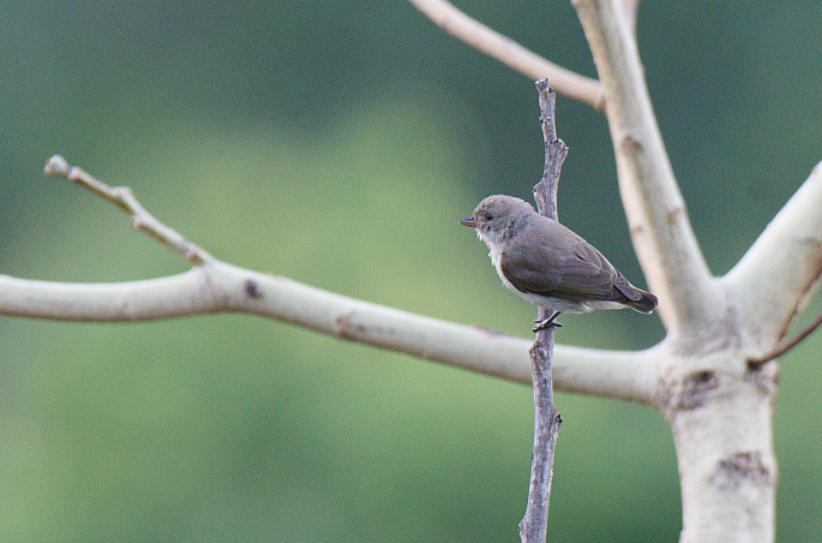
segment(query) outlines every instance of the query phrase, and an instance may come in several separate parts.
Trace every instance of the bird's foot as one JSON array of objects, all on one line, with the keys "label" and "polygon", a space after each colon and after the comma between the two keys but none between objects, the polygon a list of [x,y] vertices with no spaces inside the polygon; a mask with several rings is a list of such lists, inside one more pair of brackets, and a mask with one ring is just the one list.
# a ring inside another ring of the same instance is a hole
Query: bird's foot
[{"label": "bird's foot", "polygon": [[538,319],[534,321],[537,324],[532,328],[532,332],[536,333],[538,331],[550,328],[558,328],[564,326],[554,319],[561,313],[558,311],[554,311],[548,318],[540,320]]}]

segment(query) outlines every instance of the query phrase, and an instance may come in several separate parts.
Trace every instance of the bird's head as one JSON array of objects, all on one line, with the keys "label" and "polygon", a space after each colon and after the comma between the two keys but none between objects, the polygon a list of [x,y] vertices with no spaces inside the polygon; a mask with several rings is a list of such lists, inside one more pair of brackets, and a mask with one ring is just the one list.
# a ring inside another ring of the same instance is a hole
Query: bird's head
[{"label": "bird's head", "polygon": [[492,195],[482,200],[473,211],[472,215],[459,221],[462,225],[474,228],[479,238],[490,246],[501,243],[503,239],[512,235],[516,232],[516,224],[535,212],[532,206],[523,200],[514,197],[503,195]]}]

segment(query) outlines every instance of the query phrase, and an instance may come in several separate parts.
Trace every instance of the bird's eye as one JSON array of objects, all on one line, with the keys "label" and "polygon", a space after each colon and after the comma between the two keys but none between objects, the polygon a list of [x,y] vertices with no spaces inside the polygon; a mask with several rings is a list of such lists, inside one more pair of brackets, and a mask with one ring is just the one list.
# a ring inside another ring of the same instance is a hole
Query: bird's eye
[{"label": "bird's eye", "polygon": [[485,216],[485,220],[490,222],[491,221],[492,221],[494,217],[492,214],[488,213]]}]

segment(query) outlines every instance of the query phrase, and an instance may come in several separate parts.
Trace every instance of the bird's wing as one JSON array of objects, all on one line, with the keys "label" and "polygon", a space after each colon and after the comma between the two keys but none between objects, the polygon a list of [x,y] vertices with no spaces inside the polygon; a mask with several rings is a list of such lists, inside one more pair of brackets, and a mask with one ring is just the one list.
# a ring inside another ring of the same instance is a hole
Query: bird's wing
[{"label": "bird's wing", "polygon": [[543,294],[551,292],[561,285],[563,278],[560,268],[560,261],[555,254],[541,246],[530,248],[527,252],[514,248],[505,251],[501,254],[500,267],[506,279],[518,290],[522,292]]},{"label": "bird's wing", "polygon": [[607,260],[601,253],[585,242],[575,248],[574,254],[566,257],[564,263],[563,282],[556,288],[557,294],[581,295],[595,299],[608,300],[638,300],[641,296],[630,284]]},{"label": "bird's wing", "polygon": [[506,278],[520,291],[566,298],[584,298],[605,300],[638,299],[639,295],[628,282],[607,260],[602,254],[580,237],[558,223],[551,221],[546,229],[540,229],[541,235],[532,236],[532,242],[525,248],[516,247],[503,253],[500,264]]}]

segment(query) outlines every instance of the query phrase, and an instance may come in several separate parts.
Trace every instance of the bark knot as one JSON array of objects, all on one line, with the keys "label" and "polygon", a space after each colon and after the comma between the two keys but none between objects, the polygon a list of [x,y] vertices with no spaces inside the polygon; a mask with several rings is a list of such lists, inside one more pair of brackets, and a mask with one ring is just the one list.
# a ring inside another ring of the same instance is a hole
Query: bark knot
[{"label": "bark knot", "polygon": [[743,451],[719,461],[710,481],[717,486],[734,488],[746,481],[758,486],[768,484],[772,476],[772,469],[764,462],[762,453],[755,451]]},{"label": "bark knot", "polygon": [[680,409],[694,409],[700,407],[705,403],[706,397],[720,386],[719,379],[715,371],[706,369],[692,372],[685,376],[680,383],[675,399],[675,405],[678,405]]}]

